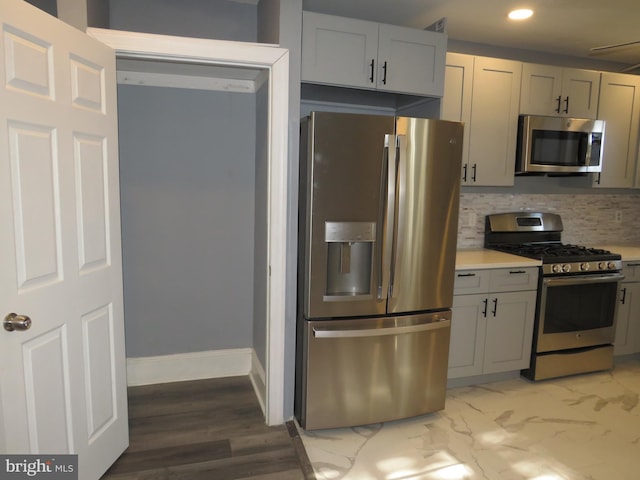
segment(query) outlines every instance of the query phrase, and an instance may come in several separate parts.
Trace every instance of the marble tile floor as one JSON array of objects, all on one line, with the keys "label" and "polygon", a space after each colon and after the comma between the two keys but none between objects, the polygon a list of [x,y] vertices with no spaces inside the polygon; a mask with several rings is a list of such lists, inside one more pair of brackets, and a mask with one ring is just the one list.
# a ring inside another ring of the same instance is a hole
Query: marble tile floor
[{"label": "marble tile floor", "polygon": [[518,378],[487,384],[449,389],[445,410],[411,419],[359,427],[306,432],[298,427],[303,444],[318,480],[350,479],[363,480],[521,480],[640,480],[640,358],[618,361],[612,371],[587,374],[536,382]]}]

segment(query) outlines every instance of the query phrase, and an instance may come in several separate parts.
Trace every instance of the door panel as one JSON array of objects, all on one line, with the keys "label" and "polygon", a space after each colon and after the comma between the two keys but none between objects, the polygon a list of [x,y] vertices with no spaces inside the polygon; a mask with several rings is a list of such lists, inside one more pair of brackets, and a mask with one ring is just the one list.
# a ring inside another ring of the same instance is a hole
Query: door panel
[{"label": "door panel", "polygon": [[13,312],[29,316],[33,323],[27,331],[0,331],[0,346],[4,358],[0,366],[0,452],[30,454],[78,453],[80,479],[98,479],[128,445],[118,178],[115,59],[114,51],[21,0],[0,2],[0,79],[7,79],[0,86],[0,219],[4,235],[0,236],[0,316]]},{"label": "door panel", "polygon": [[349,320],[305,321],[301,326],[304,332],[303,370],[300,385],[301,405],[298,417],[304,429],[332,428],[375,423],[410,417],[442,409],[445,403],[447,362],[449,348],[451,311],[423,315],[407,315],[400,317],[364,318]]},{"label": "door panel", "polygon": [[400,141],[400,153],[397,196],[397,230],[394,241],[394,267],[391,272],[388,311],[394,313],[450,308],[452,304],[456,248],[460,180],[459,176],[462,154],[463,127],[460,123],[401,117],[397,121],[397,134]]},{"label": "door panel", "polygon": [[73,451],[72,407],[69,392],[69,384],[66,328],[60,327],[36,337],[22,345],[28,418],[28,440],[34,452],[69,452]]},{"label": "door panel", "polygon": [[74,134],[74,151],[76,175],[76,194],[78,201],[77,211],[80,272],[85,272],[93,268],[99,268],[108,266],[109,262],[108,254],[110,249],[108,243],[108,193],[106,189],[106,174],[107,170],[106,155],[106,139],[102,137]]},{"label": "door panel", "polygon": [[12,195],[12,206],[16,239],[16,258],[18,266],[18,285],[21,290],[45,286],[62,278],[60,267],[62,255],[60,241],[60,209],[57,154],[55,150],[56,138],[54,129],[51,127],[20,123],[10,121],[8,126],[11,187]]},{"label": "door panel", "polygon": [[386,308],[386,294],[379,295],[379,282],[382,278],[380,257],[383,219],[382,208],[386,199],[383,166],[386,162],[385,151],[385,135],[393,135],[394,117],[316,112],[303,128],[302,146],[307,146],[308,151],[301,161],[303,173],[308,167],[305,180],[306,223],[301,223],[305,236],[303,245],[309,245],[305,262],[305,317],[320,318],[383,314]]},{"label": "door panel", "polygon": [[116,373],[113,368],[115,361],[113,305],[111,304],[99,308],[82,316],[81,321],[82,327],[83,359],[86,387],[88,430],[89,443],[93,442],[99,434],[117,419],[118,406],[116,400],[117,387],[115,383]]},{"label": "door panel", "polygon": [[97,113],[106,114],[105,95],[105,82],[104,69],[99,65],[93,63],[88,60],[72,54],[70,59],[71,73],[71,90],[72,96],[71,101],[74,106],[88,109]]},{"label": "door panel", "polygon": [[4,25],[3,33],[5,48],[5,60],[7,87],[43,97],[53,98],[53,58],[52,45],[47,41],[8,25]]}]

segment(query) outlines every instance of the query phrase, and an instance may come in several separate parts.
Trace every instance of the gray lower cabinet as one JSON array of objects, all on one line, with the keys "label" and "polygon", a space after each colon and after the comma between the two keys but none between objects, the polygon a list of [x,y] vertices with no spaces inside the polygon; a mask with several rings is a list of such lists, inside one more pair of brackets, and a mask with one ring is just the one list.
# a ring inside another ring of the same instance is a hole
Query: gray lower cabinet
[{"label": "gray lower cabinet", "polygon": [[469,270],[456,272],[455,290],[452,313],[448,379],[519,370],[529,367],[535,309],[538,272],[537,268],[515,268],[507,269]]},{"label": "gray lower cabinet", "polygon": [[619,299],[616,321],[616,331],[614,343],[614,355],[621,355],[632,354],[640,352],[640,262],[623,262],[623,273],[625,277],[620,286]]}]

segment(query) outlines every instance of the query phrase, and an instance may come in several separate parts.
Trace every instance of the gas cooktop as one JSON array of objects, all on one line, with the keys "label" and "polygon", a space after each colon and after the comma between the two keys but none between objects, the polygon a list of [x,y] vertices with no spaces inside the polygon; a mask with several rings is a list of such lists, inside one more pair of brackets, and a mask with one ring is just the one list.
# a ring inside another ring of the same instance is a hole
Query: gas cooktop
[{"label": "gas cooktop", "polygon": [[619,260],[621,256],[604,249],[592,248],[579,245],[565,244],[557,242],[547,242],[545,243],[500,244],[495,244],[488,247],[489,248],[530,258],[539,259],[544,263],[591,261]]},{"label": "gas cooktop", "polygon": [[565,244],[561,242],[562,222],[559,215],[547,213],[533,212],[516,212],[486,216],[485,247],[543,261],[543,274],[567,274],[586,273],[602,271],[616,271],[621,269],[621,255],[606,250],[571,244]]}]

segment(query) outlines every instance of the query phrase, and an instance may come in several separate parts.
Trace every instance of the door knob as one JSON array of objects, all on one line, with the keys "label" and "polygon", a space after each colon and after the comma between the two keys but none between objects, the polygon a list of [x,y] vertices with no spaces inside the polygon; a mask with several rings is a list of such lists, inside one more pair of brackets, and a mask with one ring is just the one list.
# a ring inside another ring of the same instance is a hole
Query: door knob
[{"label": "door knob", "polygon": [[3,325],[4,329],[10,332],[16,330],[21,331],[28,330],[31,326],[32,321],[28,316],[24,315],[18,315],[15,313],[9,313],[4,319]]}]

